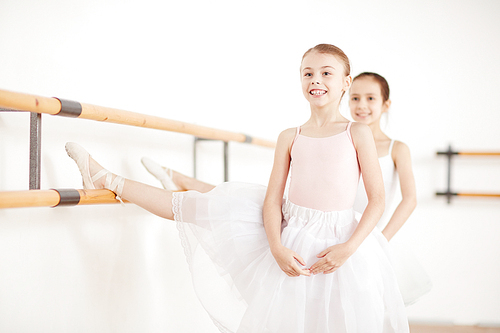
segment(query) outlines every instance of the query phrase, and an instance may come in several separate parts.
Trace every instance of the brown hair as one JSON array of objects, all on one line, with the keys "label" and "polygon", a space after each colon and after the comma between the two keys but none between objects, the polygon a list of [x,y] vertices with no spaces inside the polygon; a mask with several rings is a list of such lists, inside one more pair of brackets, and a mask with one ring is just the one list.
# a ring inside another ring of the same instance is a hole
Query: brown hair
[{"label": "brown hair", "polygon": [[388,83],[386,79],[380,75],[376,73],[370,72],[363,72],[355,77],[353,80],[353,83],[356,79],[368,77],[374,79],[379,85],[381,90],[381,94],[383,99],[383,103],[390,99],[389,98],[390,91]]},{"label": "brown hair", "polygon": [[346,76],[350,75],[351,68],[350,67],[350,63],[348,58],[344,52],[339,48],[333,45],[329,44],[319,44],[305,52],[302,58],[302,61],[306,56],[306,55],[313,51],[315,51],[319,53],[325,53],[330,54],[336,57],[339,61],[343,63],[344,67],[344,75]]}]

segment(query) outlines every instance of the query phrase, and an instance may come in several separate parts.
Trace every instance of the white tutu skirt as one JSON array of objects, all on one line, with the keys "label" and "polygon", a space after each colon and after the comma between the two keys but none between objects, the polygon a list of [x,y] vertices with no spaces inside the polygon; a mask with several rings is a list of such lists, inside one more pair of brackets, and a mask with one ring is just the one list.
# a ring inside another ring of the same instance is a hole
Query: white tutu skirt
[{"label": "white tutu skirt", "polygon": [[[409,332],[406,312],[393,269],[387,254],[388,243],[378,230],[369,235],[355,253],[335,273],[310,276],[289,277],[280,269],[270,251],[262,219],[262,210],[266,187],[259,185],[230,182],[221,184],[211,191],[203,194],[195,191],[175,192],[173,199],[173,211],[192,276],[195,291],[200,301],[221,332],[256,333],[370,333]],[[282,244],[301,255],[308,267],[318,260],[315,256],[330,246],[347,241],[358,224],[352,209],[341,211],[324,212],[301,207],[285,200],[283,207]]]},{"label": "white tutu skirt", "polygon": [[[403,243],[394,238],[389,244],[391,261],[394,268],[398,283],[404,301],[405,307],[413,304],[432,289],[432,282],[429,276],[411,250]],[[361,217],[361,213],[355,212],[357,220]],[[381,230],[377,226],[376,230]]]}]

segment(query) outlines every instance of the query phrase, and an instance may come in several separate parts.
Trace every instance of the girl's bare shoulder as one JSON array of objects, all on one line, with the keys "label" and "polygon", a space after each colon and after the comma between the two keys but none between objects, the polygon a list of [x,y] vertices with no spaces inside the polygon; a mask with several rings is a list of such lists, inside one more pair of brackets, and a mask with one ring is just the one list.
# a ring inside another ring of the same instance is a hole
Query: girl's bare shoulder
[{"label": "girl's bare shoulder", "polygon": [[277,147],[288,147],[290,150],[293,141],[295,137],[297,130],[297,128],[290,128],[283,130],[280,134],[278,138],[277,145]]},{"label": "girl's bare shoulder", "polygon": [[297,129],[298,128],[287,128],[280,133],[279,138],[285,138],[294,137],[296,133]]},{"label": "girl's bare shoulder", "polygon": [[394,139],[393,150],[393,151],[398,152],[409,152],[410,150],[408,145],[401,141],[395,140]]},{"label": "girl's bare shoulder", "polygon": [[392,154],[392,159],[396,162],[397,160],[406,159],[410,160],[411,159],[410,155],[410,151],[409,147],[405,143],[401,141],[395,140],[393,145]]},{"label": "girl's bare shoulder", "polygon": [[368,125],[361,123],[357,122],[353,122],[351,126],[351,134],[354,140],[355,138],[359,139],[368,138],[372,137],[372,133]]}]

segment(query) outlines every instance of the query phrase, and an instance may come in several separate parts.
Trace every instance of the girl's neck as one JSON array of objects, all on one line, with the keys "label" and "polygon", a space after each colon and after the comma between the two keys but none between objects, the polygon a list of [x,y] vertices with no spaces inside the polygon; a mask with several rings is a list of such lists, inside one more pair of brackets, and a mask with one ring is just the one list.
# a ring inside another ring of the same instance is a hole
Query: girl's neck
[{"label": "girl's neck", "polygon": [[311,116],[307,123],[320,127],[333,123],[347,120],[341,114],[338,107],[336,108],[320,108],[311,106]]},{"label": "girl's neck", "polygon": [[386,140],[390,138],[381,130],[380,125],[380,119],[370,124],[369,125],[369,126],[371,130],[375,141]]}]

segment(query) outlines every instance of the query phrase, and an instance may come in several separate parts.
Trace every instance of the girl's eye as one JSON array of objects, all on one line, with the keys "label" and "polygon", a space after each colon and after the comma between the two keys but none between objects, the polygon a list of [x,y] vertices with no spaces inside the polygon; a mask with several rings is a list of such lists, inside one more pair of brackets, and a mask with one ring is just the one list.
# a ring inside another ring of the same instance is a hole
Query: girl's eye
[{"label": "girl's eye", "polygon": [[308,77],[312,76],[312,74],[311,73],[307,73],[303,76]]},{"label": "girl's eye", "polygon": [[354,101],[358,101],[358,98],[356,97],[352,97],[352,99],[350,100]]},{"label": "girl's eye", "polygon": [[375,99],[372,97],[367,98],[371,101]]},{"label": "girl's eye", "polygon": [[325,72],[324,71],[323,75],[327,76],[332,74],[329,72]]}]

